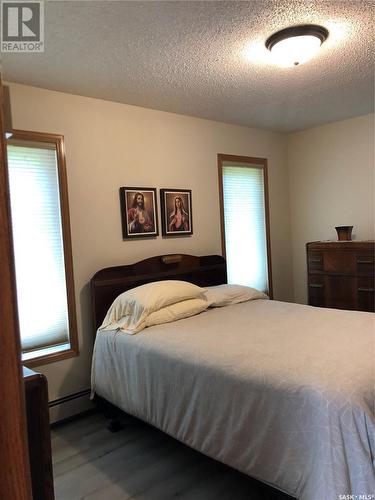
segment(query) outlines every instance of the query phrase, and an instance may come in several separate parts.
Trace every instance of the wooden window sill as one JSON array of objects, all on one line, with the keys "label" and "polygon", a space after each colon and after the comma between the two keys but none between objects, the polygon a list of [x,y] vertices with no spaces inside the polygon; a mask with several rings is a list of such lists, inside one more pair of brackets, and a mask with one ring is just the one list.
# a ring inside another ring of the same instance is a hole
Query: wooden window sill
[{"label": "wooden window sill", "polygon": [[[29,368],[51,363],[59,361],[73,357],[78,356],[79,350],[71,347],[67,344],[68,347],[58,350],[52,350],[51,348],[47,348],[43,350],[40,350],[34,353],[28,353],[22,356],[22,364]],[[35,356],[30,356],[35,353]]]}]

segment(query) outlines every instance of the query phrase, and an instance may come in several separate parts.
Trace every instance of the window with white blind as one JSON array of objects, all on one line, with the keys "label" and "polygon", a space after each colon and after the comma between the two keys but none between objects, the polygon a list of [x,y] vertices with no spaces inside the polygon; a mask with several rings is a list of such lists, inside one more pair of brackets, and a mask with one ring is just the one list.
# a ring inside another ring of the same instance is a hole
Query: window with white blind
[{"label": "window with white blind", "polygon": [[40,364],[60,359],[77,353],[77,344],[69,218],[63,136],[15,131],[7,146],[13,241],[16,277],[18,310],[23,360],[33,364]]},{"label": "window with white blind", "polygon": [[218,155],[221,214],[223,255],[224,253],[227,263],[228,283],[242,284],[253,287],[272,295],[271,267],[269,235],[267,181],[267,167],[265,159],[240,157],[225,155]]}]

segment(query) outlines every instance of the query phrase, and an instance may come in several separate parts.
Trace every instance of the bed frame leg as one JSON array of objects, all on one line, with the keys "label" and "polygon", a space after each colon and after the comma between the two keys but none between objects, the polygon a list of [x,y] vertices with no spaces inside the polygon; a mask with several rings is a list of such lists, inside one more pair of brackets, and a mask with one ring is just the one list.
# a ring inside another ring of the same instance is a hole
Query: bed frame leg
[{"label": "bed frame leg", "polygon": [[104,416],[107,419],[108,423],[107,427],[110,432],[114,433],[124,429],[126,422],[126,414],[116,407],[104,399],[97,396],[96,395],[95,400],[98,409]]},{"label": "bed frame leg", "polygon": [[120,418],[111,418],[109,422],[107,427],[110,432],[115,433],[119,431],[124,429],[124,424],[121,420]]}]

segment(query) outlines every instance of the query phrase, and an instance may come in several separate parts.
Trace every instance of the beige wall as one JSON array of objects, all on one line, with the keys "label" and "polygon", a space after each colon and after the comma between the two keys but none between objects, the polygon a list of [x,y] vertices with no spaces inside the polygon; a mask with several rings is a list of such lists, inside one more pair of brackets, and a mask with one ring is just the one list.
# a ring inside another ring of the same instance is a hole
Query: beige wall
[{"label": "beige wall", "polygon": [[338,239],[334,226],[345,225],[353,225],[353,239],[375,239],[374,221],[374,114],[364,116],[338,122],[295,133],[288,136],[288,165],[289,169],[294,285],[295,301],[305,303],[307,298],[307,285],[305,244],[310,241],[319,240]]},{"label": "beige wall", "polygon": [[[75,283],[81,355],[79,357],[44,366],[39,369],[48,376],[51,400],[89,387],[89,374],[92,345],[88,281],[96,271],[104,267],[129,263],[158,254],[180,252],[200,255],[221,253],[217,167],[216,153],[267,157],[269,168],[270,215],[274,294],[277,299],[292,299],[289,197],[286,158],[286,139],[284,135],[99,100],[49,91],[10,83],[14,128],[43,132],[58,133],[65,135]],[[194,236],[175,239],[155,239],[139,241],[126,241],[122,239],[118,191],[120,186],[132,186],[186,188],[192,189],[194,228]]]}]

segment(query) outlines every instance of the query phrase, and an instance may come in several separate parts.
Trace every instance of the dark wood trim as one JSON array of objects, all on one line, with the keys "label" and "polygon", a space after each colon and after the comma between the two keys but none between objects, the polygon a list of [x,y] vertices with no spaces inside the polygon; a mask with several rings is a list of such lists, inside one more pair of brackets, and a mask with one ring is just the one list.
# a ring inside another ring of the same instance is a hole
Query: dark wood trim
[{"label": "dark wood trim", "polygon": [[222,248],[222,255],[226,258],[225,236],[224,213],[222,171],[224,162],[230,162],[241,163],[237,166],[246,168],[250,167],[262,169],[264,178],[264,191],[265,213],[266,235],[267,258],[268,278],[268,295],[273,299],[273,290],[272,269],[271,252],[270,229],[269,202],[268,179],[268,164],[266,158],[260,158],[222,154],[218,154],[218,175],[219,191],[220,213],[221,236]]},{"label": "dark wood trim", "polygon": [[3,96],[2,85],[0,80],[0,100],[1,104],[0,117],[0,267],[2,297],[0,303],[0,380],[0,399],[3,408],[1,417],[0,434],[0,466],[1,470],[0,479],[0,498],[16,500],[31,500],[31,488],[26,427],[26,419],[23,383],[20,356],[20,345],[15,280],[12,234],[11,230],[9,190],[6,151],[6,144],[4,138],[4,125],[2,112],[3,102]]},{"label": "dark wood trim", "polygon": [[77,356],[79,351],[77,328],[75,294],[73,264],[71,238],[70,221],[66,165],[66,159],[64,139],[64,135],[17,130],[13,130],[13,134],[12,139],[38,142],[55,143],[58,168],[59,187],[60,199],[62,229],[64,252],[65,274],[66,278],[67,298],[69,326],[70,349],[25,361],[24,364],[29,367],[34,367],[72,357]]}]

